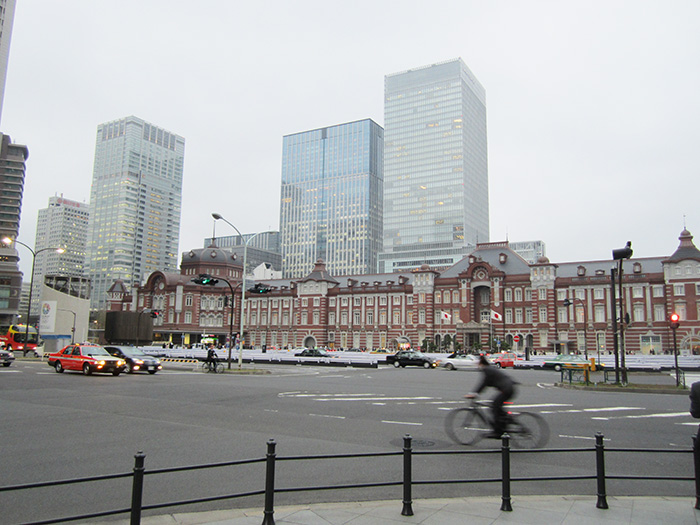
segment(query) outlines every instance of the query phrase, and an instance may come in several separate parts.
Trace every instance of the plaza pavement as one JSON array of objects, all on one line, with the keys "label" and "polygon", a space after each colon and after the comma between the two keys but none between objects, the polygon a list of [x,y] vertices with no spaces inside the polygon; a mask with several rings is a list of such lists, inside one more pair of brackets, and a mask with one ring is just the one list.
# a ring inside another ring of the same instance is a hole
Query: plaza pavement
[{"label": "plaza pavement", "polygon": [[[415,500],[412,505],[413,516],[401,516],[402,501],[378,501],[347,503],[324,503],[309,505],[279,506],[275,509],[273,517],[275,525],[386,525],[409,524],[438,525],[497,525],[501,524],[564,525],[599,524],[670,525],[700,524],[700,510],[694,509],[694,498],[684,497],[607,497],[608,509],[596,509],[597,498],[589,496],[520,496],[511,498],[512,511],[501,511],[501,497],[474,497]],[[204,524],[227,525],[261,525],[264,520],[263,509],[257,508],[212,511],[208,512],[169,514],[142,518],[141,523],[145,525],[195,525]],[[127,524],[128,520],[104,522],[111,524]]]}]

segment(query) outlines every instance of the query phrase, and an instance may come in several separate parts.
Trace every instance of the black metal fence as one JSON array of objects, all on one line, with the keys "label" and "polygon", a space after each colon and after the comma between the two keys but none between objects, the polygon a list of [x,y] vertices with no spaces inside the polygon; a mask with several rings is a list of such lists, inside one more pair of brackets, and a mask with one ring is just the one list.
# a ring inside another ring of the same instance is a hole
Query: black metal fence
[{"label": "black metal fence", "polygon": [[[54,486],[86,483],[132,477],[131,507],[40,521],[28,522],[37,525],[86,520],[129,513],[131,524],[139,524],[142,512],[179,506],[197,504],[255,496],[264,496],[263,525],[274,525],[274,499],[276,494],[310,491],[355,489],[381,487],[402,486],[403,494],[400,515],[413,516],[412,490],[414,486],[437,484],[448,484],[501,483],[501,511],[512,511],[511,500],[511,484],[515,482],[533,482],[573,480],[596,480],[597,494],[596,508],[608,509],[606,484],[607,480],[695,481],[695,508],[700,510],[700,444],[697,437],[693,437],[693,449],[657,449],[605,448],[602,432],[595,435],[595,447],[584,448],[512,449],[508,435],[503,436],[500,449],[478,450],[472,449],[435,451],[413,450],[411,435],[404,436],[402,450],[376,453],[294,456],[277,456],[275,440],[268,441],[266,456],[255,459],[149,470],[145,469],[145,454],[137,452],[133,472],[0,487],[0,494]],[[265,487],[254,491],[154,504],[143,504],[144,485],[148,476],[254,464],[265,463]],[[295,461],[319,461],[333,459],[375,458],[401,455],[403,468],[401,480],[332,485],[280,488],[275,486],[275,475],[277,463]],[[413,476],[413,458],[417,456],[440,455],[472,455],[477,454],[501,455],[501,473],[499,477],[472,479],[452,479],[416,480]],[[606,472],[605,459],[608,453],[642,454],[692,454],[694,461],[694,476],[646,476],[622,474],[610,474]],[[595,473],[588,475],[514,477],[511,468],[511,456],[522,454],[559,454],[563,453],[593,453],[595,458]]]}]

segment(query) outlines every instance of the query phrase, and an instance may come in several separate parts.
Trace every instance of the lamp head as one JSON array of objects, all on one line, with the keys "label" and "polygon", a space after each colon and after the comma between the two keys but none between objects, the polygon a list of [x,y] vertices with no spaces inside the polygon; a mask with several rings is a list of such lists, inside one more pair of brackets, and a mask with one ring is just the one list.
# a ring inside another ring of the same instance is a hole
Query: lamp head
[{"label": "lamp head", "polygon": [[216,220],[218,220],[223,219],[222,215],[221,215],[218,213],[212,213],[212,217]]}]

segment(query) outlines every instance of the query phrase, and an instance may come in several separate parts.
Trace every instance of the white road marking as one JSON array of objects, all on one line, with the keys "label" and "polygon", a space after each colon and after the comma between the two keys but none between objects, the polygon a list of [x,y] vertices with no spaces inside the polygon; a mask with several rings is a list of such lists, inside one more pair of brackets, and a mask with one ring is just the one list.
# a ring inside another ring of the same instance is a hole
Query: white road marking
[{"label": "white road marking", "polygon": [[416,426],[420,426],[424,425],[422,423],[410,422],[391,421],[389,420],[383,420],[381,422],[383,423],[392,424],[407,425]]},{"label": "white road marking", "polygon": [[[585,436],[580,436],[564,435],[560,434],[559,437],[562,438],[574,439],[589,440],[593,440],[597,439],[595,437]],[[610,441],[610,439],[608,438],[603,438],[603,441]]]},{"label": "white road marking", "polygon": [[376,397],[372,398],[362,397],[344,397],[339,398],[335,398],[331,399],[325,398],[317,398],[314,400],[321,401],[364,401],[362,402],[371,401],[395,401],[418,400],[430,400],[436,398],[428,397]]},{"label": "white road marking", "polygon": [[9,369],[7,370],[0,370],[0,373],[22,373],[20,372],[22,371],[13,369]]},{"label": "white road marking", "polygon": [[331,415],[315,414],[309,414],[310,416],[315,417],[333,418],[336,419],[346,419],[346,417],[344,416]]},{"label": "white road marking", "polygon": [[676,413],[661,413],[653,414],[637,415],[623,416],[601,417],[596,417],[590,418],[596,420],[601,420],[624,419],[633,419],[656,418],[663,418],[682,417],[689,416],[689,412],[678,412]]},{"label": "white road marking", "polygon": [[[596,408],[574,409],[564,410],[544,411],[540,412],[544,414],[567,413],[597,412],[623,411],[628,410],[645,410],[641,407],[602,407],[600,408]],[[598,418],[592,418],[595,419],[600,419]]]}]

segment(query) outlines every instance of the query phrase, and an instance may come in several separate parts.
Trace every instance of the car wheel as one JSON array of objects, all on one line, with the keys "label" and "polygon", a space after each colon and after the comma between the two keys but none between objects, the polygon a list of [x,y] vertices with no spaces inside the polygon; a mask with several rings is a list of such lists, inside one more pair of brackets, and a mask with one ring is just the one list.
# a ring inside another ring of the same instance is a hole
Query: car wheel
[{"label": "car wheel", "polygon": [[9,362],[5,362],[7,363],[3,363],[4,368],[5,367],[9,367],[11,363]]},{"label": "car wheel", "polygon": [[449,363],[445,365],[445,368],[450,371],[455,369],[454,365],[451,363]]},{"label": "car wheel", "polygon": [[127,362],[124,368],[124,372],[128,374],[134,373],[133,372],[132,366],[131,364]]},{"label": "car wheel", "polygon": [[54,366],[56,372],[58,373],[62,373],[64,370],[64,369],[60,361],[56,361],[55,365]]},{"label": "car wheel", "polygon": [[554,367],[554,370],[557,371],[561,371],[562,367],[560,364],[556,364]]},{"label": "car wheel", "polygon": [[85,363],[83,366],[82,370],[85,375],[91,375],[92,371],[89,365],[90,364]]},{"label": "car wheel", "polygon": [[112,372],[113,377],[114,376],[119,376],[121,372],[119,369],[117,369]]},{"label": "car wheel", "polygon": [[426,361],[426,362],[423,363],[423,367],[427,369],[427,368],[431,368],[431,363]]},{"label": "car wheel", "polygon": [[495,363],[496,367],[498,368],[502,368],[502,367],[501,363],[497,363],[499,362]]},{"label": "car wheel", "polygon": [[399,368],[401,366],[399,362],[398,361],[394,361],[393,365],[395,368]]}]

